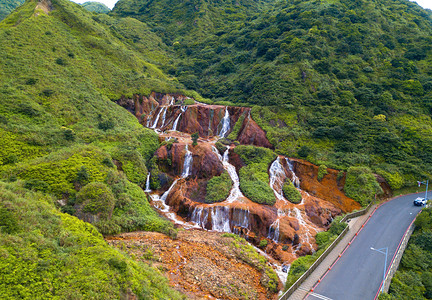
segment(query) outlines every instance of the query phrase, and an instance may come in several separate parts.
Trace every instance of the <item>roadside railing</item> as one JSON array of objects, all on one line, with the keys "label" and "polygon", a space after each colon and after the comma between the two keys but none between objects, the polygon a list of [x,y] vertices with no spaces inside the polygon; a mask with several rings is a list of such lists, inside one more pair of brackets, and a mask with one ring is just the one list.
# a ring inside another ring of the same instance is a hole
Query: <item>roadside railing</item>
[{"label": "roadside railing", "polygon": [[[333,250],[347,233],[349,230],[349,226],[347,226],[332,243],[317,259],[297,280],[279,299],[282,300],[287,300],[300,286],[309,276],[320,264]],[[367,207],[361,210],[348,214],[342,218],[340,222],[345,222],[350,219],[366,214],[369,210],[375,203],[371,202]]]}]

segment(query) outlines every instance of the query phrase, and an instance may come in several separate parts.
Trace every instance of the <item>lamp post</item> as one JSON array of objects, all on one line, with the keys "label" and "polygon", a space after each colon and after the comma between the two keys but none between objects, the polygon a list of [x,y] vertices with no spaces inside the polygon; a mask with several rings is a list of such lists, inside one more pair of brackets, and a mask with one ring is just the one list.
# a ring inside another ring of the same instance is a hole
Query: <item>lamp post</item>
[{"label": "lamp post", "polygon": [[428,190],[428,184],[429,180],[425,181],[427,182],[422,181],[418,181],[418,186],[420,187],[421,184],[426,184],[425,198],[426,202],[428,200],[427,196]]},{"label": "lamp post", "polygon": [[[383,275],[383,280],[381,290],[382,293],[384,288],[384,283],[386,271],[387,263],[388,247],[377,249],[370,247],[370,249],[376,251],[380,253],[385,254],[385,259]],[[385,251],[385,252],[383,251],[384,249]]]}]

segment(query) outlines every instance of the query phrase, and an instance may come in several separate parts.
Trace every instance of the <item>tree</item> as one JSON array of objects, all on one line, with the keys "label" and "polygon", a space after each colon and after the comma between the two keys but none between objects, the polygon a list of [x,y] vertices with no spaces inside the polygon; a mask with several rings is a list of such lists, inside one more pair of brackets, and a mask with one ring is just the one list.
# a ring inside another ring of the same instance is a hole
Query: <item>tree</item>
[{"label": "tree", "polygon": [[191,136],[193,143],[192,145],[195,146],[197,145],[197,141],[199,137],[198,133],[193,133]]}]

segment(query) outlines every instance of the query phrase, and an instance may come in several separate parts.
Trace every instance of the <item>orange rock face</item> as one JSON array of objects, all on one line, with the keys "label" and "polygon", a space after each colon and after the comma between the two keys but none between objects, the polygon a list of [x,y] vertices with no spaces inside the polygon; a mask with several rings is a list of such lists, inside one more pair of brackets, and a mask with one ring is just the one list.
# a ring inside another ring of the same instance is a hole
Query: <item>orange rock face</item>
[{"label": "orange rock face", "polygon": [[306,161],[298,159],[292,159],[294,165],[294,169],[300,178],[301,182],[301,188],[312,195],[325,200],[333,204],[344,212],[349,212],[361,208],[361,205],[353,199],[347,197],[342,191],[345,181],[345,173],[339,180],[338,177],[339,171],[327,168],[328,174],[324,176],[322,180],[318,182],[318,166]]},{"label": "orange rock face", "polygon": [[148,98],[144,96],[134,95],[132,100],[124,97],[116,102],[125,108],[135,115],[143,126],[151,128],[157,128],[162,131],[175,130],[189,134],[198,133],[200,137],[211,137],[219,135],[222,129],[222,121],[227,111],[229,116],[229,129],[225,136],[229,134],[242,115],[244,117],[240,129],[237,140],[243,144],[274,148],[267,139],[266,134],[256,123],[250,116],[250,108],[242,107],[227,107],[219,105],[210,105],[198,104],[183,106],[175,103],[181,103],[187,98],[180,95],[164,95],[156,93],[152,93]]}]

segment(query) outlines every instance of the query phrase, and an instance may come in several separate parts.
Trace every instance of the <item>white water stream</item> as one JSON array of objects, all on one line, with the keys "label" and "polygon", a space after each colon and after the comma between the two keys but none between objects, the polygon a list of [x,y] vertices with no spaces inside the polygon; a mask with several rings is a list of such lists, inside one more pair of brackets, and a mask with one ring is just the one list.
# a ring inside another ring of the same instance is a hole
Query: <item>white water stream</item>
[{"label": "white water stream", "polygon": [[276,160],[271,164],[269,171],[270,183],[270,187],[273,189],[274,193],[278,200],[281,200],[286,201],[285,197],[284,199],[282,188],[284,183],[284,180],[286,177],[284,169],[280,162],[280,157],[278,156]]},{"label": "white water stream", "polygon": [[[311,250],[313,250],[314,249],[312,244],[310,242],[311,237],[312,239],[312,234],[311,234],[309,229],[310,225],[307,224],[303,218],[303,217],[300,210],[296,207],[292,210],[294,210],[295,216],[296,218],[299,222],[301,226],[305,229],[305,234],[302,238],[303,241],[308,244]],[[301,245],[300,243],[297,249],[299,249]]]},{"label": "white water stream", "polygon": [[229,163],[229,146],[227,146],[227,150],[224,153],[223,157],[220,155],[218,150],[213,146],[212,148],[213,152],[217,155],[219,159],[222,163],[224,168],[228,173],[230,175],[232,182],[233,180],[233,185],[229,195],[227,199],[225,201],[229,203],[235,202],[235,201],[244,196],[241,191],[240,189],[239,178],[236,169],[233,165]]},{"label": "white water stream", "polygon": [[147,193],[151,192],[150,185],[150,173],[149,171],[147,176],[146,183],[146,184],[144,192],[148,192]]},{"label": "white water stream", "polygon": [[186,150],[186,154],[184,160],[183,169],[181,177],[184,178],[186,178],[191,175],[192,164],[193,160],[192,152],[188,150],[188,145],[186,145],[185,150]]},{"label": "white water stream", "polygon": [[222,120],[221,119],[222,126],[221,130],[218,135],[218,136],[223,137],[225,137],[228,132],[230,128],[230,122],[229,113],[227,108],[226,106],[225,113],[225,114]]},{"label": "white water stream", "polygon": [[183,106],[179,109],[181,109],[181,113],[178,116],[174,122],[173,126],[171,130],[174,131],[178,130],[177,129],[178,123],[180,119],[180,118],[184,112],[185,112],[187,108],[186,106]]},{"label": "white water stream", "polygon": [[296,174],[295,174],[293,166],[292,161],[291,161],[287,158],[286,157],[286,161],[288,165],[290,172],[291,170],[292,176],[291,181],[292,181],[294,186],[299,189],[300,189],[300,181]]},{"label": "white water stream", "polygon": [[153,124],[153,125],[149,128],[154,129],[156,128],[161,114],[164,109],[166,109],[166,107],[162,107],[159,111],[159,112],[156,118],[154,123]]}]

